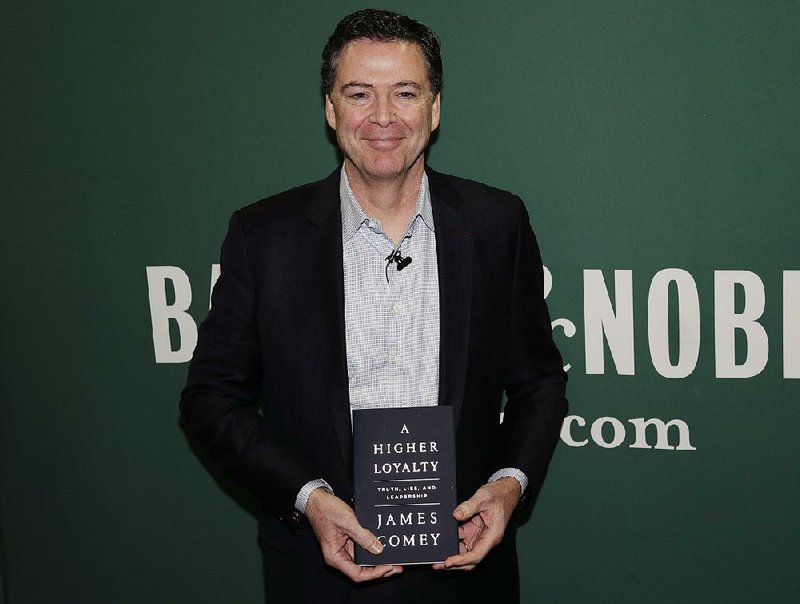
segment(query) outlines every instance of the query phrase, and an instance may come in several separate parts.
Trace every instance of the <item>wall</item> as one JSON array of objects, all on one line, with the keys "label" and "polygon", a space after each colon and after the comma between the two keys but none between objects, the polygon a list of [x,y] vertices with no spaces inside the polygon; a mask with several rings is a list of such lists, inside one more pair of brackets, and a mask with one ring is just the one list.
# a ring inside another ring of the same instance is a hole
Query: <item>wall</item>
[{"label": "wall", "polygon": [[[796,1],[575,1],[387,3],[433,26],[443,41],[446,76],[441,130],[429,154],[433,167],[512,190],[526,199],[552,280],[549,302],[570,377],[571,417],[536,511],[520,537],[523,601],[564,602],[775,601],[799,596],[798,563],[800,327],[798,45],[800,6]],[[259,602],[262,592],[251,500],[211,467],[200,464],[177,425],[177,407],[193,325],[203,319],[226,220],[233,210],[265,195],[318,178],[335,168],[337,154],[326,135],[318,84],[319,51],[339,17],[363,5],[352,2],[139,2],[10,2],[1,37],[3,74],[3,277],[0,388],[0,564],[5,602]],[[177,319],[159,332],[158,308],[174,302]],[[148,282],[146,267],[166,267],[173,280]],[[646,420],[676,421],[660,436]],[[189,287],[189,314],[178,314]]]}]

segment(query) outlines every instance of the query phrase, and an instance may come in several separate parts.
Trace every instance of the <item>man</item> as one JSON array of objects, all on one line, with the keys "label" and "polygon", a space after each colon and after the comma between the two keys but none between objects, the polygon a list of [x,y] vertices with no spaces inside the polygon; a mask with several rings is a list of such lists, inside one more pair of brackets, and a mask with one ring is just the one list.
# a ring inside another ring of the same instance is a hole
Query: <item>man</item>
[{"label": "man", "polygon": [[[544,298],[541,260],[523,203],[513,195],[478,183],[439,174],[425,167],[424,151],[440,120],[442,71],[438,40],[426,26],[388,11],[363,10],[341,20],[322,54],[326,117],[344,157],[343,166],[325,179],[264,200],[234,213],[222,250],[220,279],[215,286],[212,309],[202,327],[180,406],[186,426],[229,472],[261,500],[266,511],[259,525],[268,602],[415,602],[519,601],[513,516],[525,516],[541,487],[566,409],[562,361],[554,345]],[[359,567],[353,561],[353,542],[378,554],[383,547],[374,535],[359,525],[353,513],[351,411],[362,407],[452,405],[456,426],[457,488],[461,503],[452,513],[459,522],[460,553],[431,568]],[[498,423],[503,391],[507,396],[504,423]]]}]

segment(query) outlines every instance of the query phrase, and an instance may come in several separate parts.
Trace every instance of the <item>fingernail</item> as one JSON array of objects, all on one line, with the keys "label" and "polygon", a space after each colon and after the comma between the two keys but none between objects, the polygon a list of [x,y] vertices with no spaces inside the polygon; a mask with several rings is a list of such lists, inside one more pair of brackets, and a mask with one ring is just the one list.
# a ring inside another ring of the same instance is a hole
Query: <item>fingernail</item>
[{"label": "fingernail", "polygon": [[375,542],[374,542],[370,550],[372,554],[378,554],[382,552],[384,548],[382,544],[378,541],[377,541]]}]

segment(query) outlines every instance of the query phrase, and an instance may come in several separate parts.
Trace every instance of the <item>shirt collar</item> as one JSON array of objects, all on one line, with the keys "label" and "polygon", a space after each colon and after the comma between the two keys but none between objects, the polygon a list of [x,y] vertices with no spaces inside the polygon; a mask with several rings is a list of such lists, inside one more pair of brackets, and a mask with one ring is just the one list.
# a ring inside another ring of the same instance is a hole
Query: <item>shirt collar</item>
[{"label": "shirt collar", "polygon": [[[344,242],[348,241],[368,219],[350,186],[344,166],[342,166],[340,181],[340,197],[342,220],[342,234]],[[423,173],[422,179],[416,203],[415,213],[411,223],[419,216],[430,231],[434,232],[433,216],[430,197],[430,193],[427,174]]]}]

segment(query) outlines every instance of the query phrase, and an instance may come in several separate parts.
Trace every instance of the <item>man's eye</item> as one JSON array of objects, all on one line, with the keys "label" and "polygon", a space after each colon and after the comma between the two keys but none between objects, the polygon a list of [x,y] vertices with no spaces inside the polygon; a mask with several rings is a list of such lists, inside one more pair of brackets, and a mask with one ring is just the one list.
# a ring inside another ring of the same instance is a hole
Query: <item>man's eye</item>
[{"label": "man's eye", "polygon": [[399,96],[404,99],[412,99],[416,98],[417,95],[413,92],[408,91],[404,91],[399,93]]},{"label": "man's eye", "polygon": [[363,92],[358,92],[350,95],[350,99],[358,101],[367,99],[367,94]]}]

